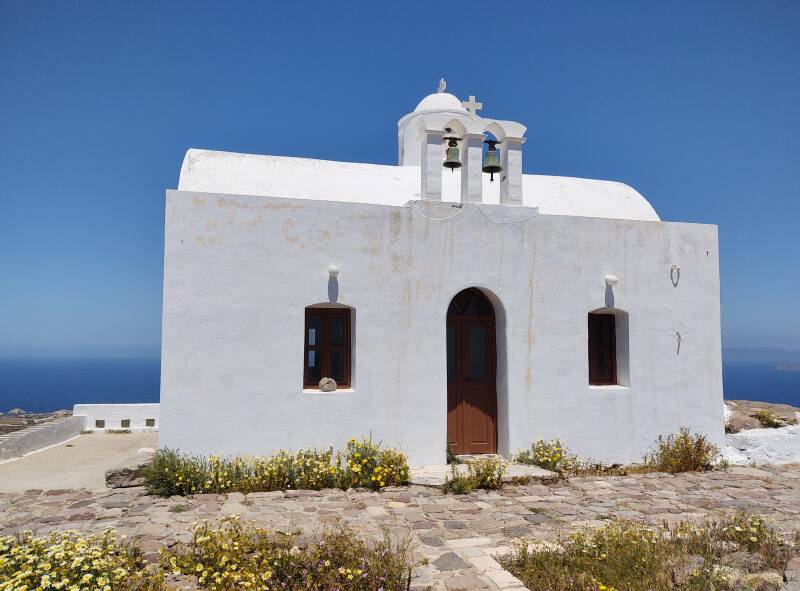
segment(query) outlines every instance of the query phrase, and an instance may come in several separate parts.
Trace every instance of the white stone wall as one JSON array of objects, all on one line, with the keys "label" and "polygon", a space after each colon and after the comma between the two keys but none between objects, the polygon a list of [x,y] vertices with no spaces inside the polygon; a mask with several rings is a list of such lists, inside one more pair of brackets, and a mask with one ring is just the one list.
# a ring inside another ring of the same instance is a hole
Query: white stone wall
[{"label": "white stone wall", "polygon": [[[624,462],[639,459],[659,434],[668,434],[685,425],[708,434],[717,445],[723,442],[717,230],[716,226],[544,215],[529,207],[415,202],[405,207],[167,191],[160,444],[196,453],[252,453],[284,448],[340,446],[348,437],[368,435],[406,450],[413,465],[444,462],[446,420],[445,317],[450,298],[467,286],[481,287],[494,302],[498,323],[498,432],[500,453],[508,454],[540,438],[559,437],[576,452],[599,460]],[[302,391],[304,307],[325,302],[338,293],[338,301],[355,309],[353,388],[330,394]],[[621,309],[629,314],[629,387],[593,387],[588,385],[587,312],[606,307]],[[340,268],[337,285],[329,283],[328,266]],[[607,273],[620,278],[612,293],[605,286]],[[681,268],[677,287],[669,274],[674,264]]]},{"label": "white stone wall", "polygon": [[[159,403],[135,403],[133,404],[76,404],[73,408],[73,416],[79,416],[84,417],[84,431],[100,431],[112,429],[129,429],[133,431],[157,431],[159,426]],[[148,426],[148,420],[153,421],[154,426]],[[125,420],[129,421],[128,427],[122,424]],[[97,422],[102,420],[102,426]]]},{"label": "white stone wall", "polygon": [[30,453],[71,440],[81,434],[83,426],[83,422],[80,417],[69,416],[56,418],[50,421],[5,434],[0,436],[0,463],[25,456]]}]

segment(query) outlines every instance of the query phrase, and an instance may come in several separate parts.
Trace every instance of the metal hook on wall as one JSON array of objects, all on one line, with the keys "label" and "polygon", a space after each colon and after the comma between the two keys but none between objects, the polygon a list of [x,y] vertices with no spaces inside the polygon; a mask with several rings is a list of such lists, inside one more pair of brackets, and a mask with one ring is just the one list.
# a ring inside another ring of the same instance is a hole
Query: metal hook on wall
[{"label": "metal hook on wall", "polygon": [[677,346],[676,355],[680,355],[680,350],[682,337],[680,332],[676,330]]},{"label": "metal hook on wall", "polygon": [[672,265],[670,273],[670,278],[672,283],[674,287],[677,287],[680,280],[680,267],[676,265]]}]

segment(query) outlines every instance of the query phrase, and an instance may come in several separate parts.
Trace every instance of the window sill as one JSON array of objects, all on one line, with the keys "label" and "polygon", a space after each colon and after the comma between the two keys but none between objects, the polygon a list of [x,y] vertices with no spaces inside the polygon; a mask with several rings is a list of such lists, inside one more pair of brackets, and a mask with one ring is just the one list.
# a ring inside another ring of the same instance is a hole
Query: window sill
[{"label": "window sill", "polygon": [[596,385],[590,384],[589,387],[590,390],[613,391],[625,391],[630,389],[630,386],[616,384],[602,385]]},{"label": "window sill", "polygon": [[319,389],[308,389],[304,388],[301,392],[302,394],[321,395],[329,396],[331,395],[351,393],[355,393],[355,390],[351,388],[338,388],[334,391],[326,392]]}]

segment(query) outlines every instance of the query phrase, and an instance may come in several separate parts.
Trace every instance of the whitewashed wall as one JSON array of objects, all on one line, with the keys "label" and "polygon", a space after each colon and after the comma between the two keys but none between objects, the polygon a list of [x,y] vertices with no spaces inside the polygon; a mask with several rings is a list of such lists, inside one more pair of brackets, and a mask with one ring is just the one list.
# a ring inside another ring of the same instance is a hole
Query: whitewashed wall
[{"label": "whitewashed wall", "polygon": [[[498,318],[498,429],[501,454],[529,446],[534,439],[559,437],[578,453],[606,461],[638,460],[659,434],[672,433],[685,424],[723,444],[717,231],[716,226],[541,215],[529,207],[413,203],[405,207],[167,191],[160,444],[197,453],[250,453],[308,446],[340,446],[347,438],[367,434],[408,451],[412,465],[444,462],[446,420],[445,315],[451,297],[468,286],[481,287],[493,300]],[[350,391],[311,394],[302,390],[304,307],[328,301],[337,291],[339,303],[355,308],[354,385]],[[612,305],[629,313],[630,387],[590,387],[587,382],[587,312]],[[333,263],[341,269],[337,285],[330,284],[327,268]],[[608,273],[620,277],[612,293],[607,291],[604,279]],[[670,274],[672,264],[681,267],[677,287]]]},{"label": "whitewashed wall", "polygon": [[[129,429],[133,431],[157,431],[159,426],[159,403],[134,403],[132,404],[76,404],[73,408],[73,416],[79,416],[84,417],[84,429],[88,431],[100,431],[110,429]],[[128,428],[122,425],[122,420],[130,420]],[[153,426],[146,425],[148,420],[155,421]],[[97,421],[104,421],[104,426],[98,426]]]}]

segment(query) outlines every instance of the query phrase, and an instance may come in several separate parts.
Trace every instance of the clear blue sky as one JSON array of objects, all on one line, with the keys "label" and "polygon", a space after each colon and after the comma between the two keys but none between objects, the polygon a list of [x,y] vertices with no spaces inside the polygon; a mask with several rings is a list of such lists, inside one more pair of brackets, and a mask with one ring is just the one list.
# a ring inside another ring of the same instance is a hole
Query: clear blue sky
[{"label": "clear blue sky", "polygon": [[724,342],[726,346],[800,348],[800,1],[651,2],[176,2],[0,1],[0,356],[155,356],[159,355],[164,189],[175,188],[183,154],[190,147],[394,164],[396,156],[396,122],[444,77],[455,94],[483,99],[485,115],[516,119],[529,125],[525,172],[621,180],[645,194],[664,220],[716,223],[720,227]]}]

